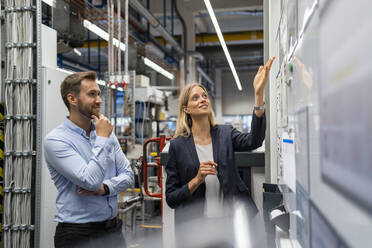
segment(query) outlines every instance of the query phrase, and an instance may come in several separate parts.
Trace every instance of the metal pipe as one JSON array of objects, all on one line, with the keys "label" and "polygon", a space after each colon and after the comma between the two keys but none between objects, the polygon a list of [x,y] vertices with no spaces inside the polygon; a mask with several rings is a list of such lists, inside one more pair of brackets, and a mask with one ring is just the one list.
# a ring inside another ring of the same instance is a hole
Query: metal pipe
[{"label": "metal pipe", "polygon": [[130,5],[140,13],[148,20],[152,27],[154,27],[160,34],[163,38],[175,48],[176,52],[182,55],[184,54],[184,51],[178,43],[169,33],[159,22],[139,1],[135,0],[130,0]]},{"label": "metal pipe", "polygon": [[129,1],[127,0],[125,0],[125,34],[125,43],[126,47],[125,52],[125,75],[128,75],[128,59],[129,45],[128,47],[129,42],[128,38],[128,34],[129,14]]},{"label": "metal pipe", "polygon": [[118,213],[119,213],[123,214],[136,207],[136,204],[134,204],[130,205],[131,206],[124,208],[126,209],[118,209]]},{"label": "metal pipe", "polygon": [[197,70],[199,73],[209,84],[214,85],[214,83],[207,74],[203,71],[201,67],[200,68],[198,65]]},{"label": "metal pipe", "polygon": [[108,43],[108,72],[109,76],[111,72],[111,45],[112,41],[111,32],[111,17],[111,0],[108,0],[107,5],[107,7],[108,29],[109,38]]},{"label": "metal pipe", "polygon": [[[116,87],[113,91],[112,89],[113,95],[113,104],[114,106],[113,105],[114,112],[113,110],[114,120],[114,132],[116,136],[118,135],[117,124],[117,90]],[[120,50],[119,48],[118,50]]]},{"label": "metal pipe", "polygon": [[[171,57],[174,59],[172,55],[172,51],[165,46],[161,45],[156,39],[151,36],[148,37],[148,41],[150,41],[152,43],[166,55],[166,56]],[[174,60],[178,62],[178,60]]]},{"label": "metal pipe", "polygon": [[171,35],[174,36],[174,0],[171,0]]},{"label": "metal pipe", "polygon": [[[42,121],[45,113],[43,110],[44,103],[43,101],[42,72],[41,68],[42,60],[41,38],[42,20],[42,1],[36,1],[36,12],[35,19],[37,44],[36,53],[36,74],[37,78],[36,93],[36,104],[37,102],[36,111],[37,115],[36,126],[36,147],[35,176],[35,186],[34,190],[35,194],[34,198],[35,200],[34,219],[33,219],[35,227],[34,234],[34,247],[40,247],[41,211],[41,189],[42,167],[42,139],[44,131],[43,121]],[[4,209],[2,213],[5,213]],[[3,235],[2,240],[3,241]]]},{"label": "metal pipe", "polygon": [[[111,32],[112,45],[111,48],[111,54],[112,68],[111,75],[113,75],[115,71],[115,66],[114,68],[115,62],[115,57],[114,55],[115,53],[113,41],[114,37],[115,23],[115,15],[114,6],[114,2],[115,1],[111,0],[111,25],[112,23]],[[109,114],[110,118],[108,119],[111,119],[113,114],[113,95],[114,91],[109,86],[109,92],[110,110]],[[115,82],[110,82],[113,83]]]},{"label": "metal pipe", "polygon": [[87,32],[88,44],[88,64],[90,64],[90,32],[91,31],[87,30],[88,34]]},{"label": "metal pipe", "polygon": [[[111,51],[112,42],[112,38],[111,33],[112,35],[111,28],[111,1],[113,0],[108,0],[107,3],[107,11],[108,31],[109,36],[108,45],[108,78],[109,76],[110,77],[112,70],[112,63],[111,59],[112,55]],[[109,78],[106,80],[105,95],[105,116],[108,116],[109,114],[110,100],[109,101],[110,95],[110,89],[108,84]]]},{"label": "metal pipe", "polygon": [[[147,38],[150,37],[150,23],[151,22],[147,21],[147,27],[146,32]],[[147,0],[146,7],[148,9],[150,9],[150,0]]]},{"label": "metal pipe", "polygon": [[71,66],[78,66],[82,67],[82,70],[90,70],[94,71],[98,68],[95,68],[89,65],[82,63],[79,62],[69,58],[62,55],[59,55],[57,56],[59,64],[60,65],[66,64],[66,62]]},{"label": "metal pipe", "polygon": [[133,197],[129,199],[124,202],[126,205],[130,205],[139,201],[142,201],[143,200],[143,196],[141,195],[139,196]]},{"label": "metal pipe", "polygon": [[[117,14],[118,30],[118,37],[119,43],[120,45],[121,39],[121,0],[118,0],[117,3]],[[118,72],[121,73],[121,49],[117,49],[118,53]]]},{"label": "metal pipe", "polygon": [[100,38],[98,38],[98,72],[101,73],[101,49]]},{"label": "metal pipe", "polygon": [[166,11],[166,0],[163,0],[163,26],[166,27],[166,16],[167,18]]},{"label": "metal pipe", "polygon": [[112,58],[111,56],[112,64],[112,74],[115,70],[114,69],[114,48],[113,41],[114,37],[115,23],[114,25],[115,20],[114,15],[115,15],[114,8],[114,4],[113,0],[111,0],[111,26],[112,24],[111,31],[112,34],[111,35],[112,45],[111,50]]},{"label": "metal pipe", "polygon": [[177,14],[181,22],[183,30],[183,48],[185,52],[183,58],[184,56],[184,84],[187,84],[188,72],[187,66],[188,62],[188,57],[186,54],[188,50],[187,43],[187,27],[185,22],[183,18],[180,13],[179,8],[178,10],[177,0],[172,0],[174,1],[176,14]]},{"label": "metal pipe", "polygon": [[[116,17],[117,22],[118,34],[117,38],[119,42],[119,46],[117,49],[116,47],[113,49],[116,49],[117,53],[114,54],[116,55],[114,59],[115,63],[115,71],[117,72],[121,71],[119,70],[120,64],[119,66],[120,56],[120,43],[121,39],[120,34],[120,17],[121,19],[120,6],[121,0],[117,0],[117,19]],[[113,99],[113,107],[114,125],[114,129],[113,129],[116,136],[118,135],[117,124],[117,91],[116,87],[113,91],[112,89]],[[113,29],[113,33],[115,34],[115,29]],[[115,21],[115,17],[114,15],[114,19]],[[119,73],[115,74],[118,75]]]},{"label": "metal pipe", "polygon": [[136,131],[135,131],[136,126],[135,122],[136,118],[136,114],[135,99],[134,101],[135,97],[136,93],[135,94],[136,89],[135,80],[135,73],[136,73],[133,69],[130,74],[132,75],[128,75],[128,77],[129,85],[132,86],[131,96],[133,100],[133,104],[131,104],[132,118],[131,124],[132,130],[131,132],[132,136],[132,143],[134,146],[136,139],[135,135]]},{"label": "metal pipe", "polygon": [[[146,194],[147,195],[151,197],[156,197],[161,198],[163,194],[159,193],[150,193],[148,189],[147,172],[148,163],[147,160],[147,145],[154,142],[157,143],[159,142],[159,138],[157,137],[153,138],[149,138],[148,140],[146,140],[143,146],[143,158],[142,156],[143,164],[143,187]],[[161,167],[162,166],[158,165],[158,168],[161,169]]]}]

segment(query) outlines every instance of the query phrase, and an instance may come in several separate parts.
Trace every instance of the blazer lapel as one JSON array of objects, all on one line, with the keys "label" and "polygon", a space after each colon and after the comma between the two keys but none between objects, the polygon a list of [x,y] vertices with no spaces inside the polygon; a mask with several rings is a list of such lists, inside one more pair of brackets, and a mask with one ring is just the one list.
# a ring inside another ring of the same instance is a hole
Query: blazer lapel
[{"label": "blazer lapel", "polygon": [[224,170],[222,166],[223,165],[219,163],[219,143],[217,126],[215,126],[211,128],[211,133],[213,148],[213,156],[214,162],[218,164],[217,171],[217,176],[221,185],[220,195],[221,193],[222,195],[224,184],[224,179],[223,181],[224,175]]},{"label": "blazer lapel", "polygon": [[211,128],[211,133],[213,149],[213,156],[214,162],[218,164],[218,158],[219,140],[217,134],[217,130],[216,126],[212,127]]},{"label": "blazer lapel", "polygon": [[186,137],[186,146],[191,158],[191,160],[193,163],[193,164],[198,171],[200,163],[200,162],[198,157],[192,133],[191,134],[187,139]]}]

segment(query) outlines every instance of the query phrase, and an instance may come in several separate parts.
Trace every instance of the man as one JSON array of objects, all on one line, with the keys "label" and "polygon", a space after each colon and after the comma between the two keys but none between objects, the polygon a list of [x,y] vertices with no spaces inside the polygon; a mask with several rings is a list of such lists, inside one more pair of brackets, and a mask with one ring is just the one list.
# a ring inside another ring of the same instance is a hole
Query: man
[{"label": "man", "polygon": [[108,119],[99,112],[102,101],[99,88],[95,81],[97,77],[96,72],[78,72],[65,78],[61,85],[61,95],[69,111],[69,115],[63,123],[48,134],[44,140],[45,159],[52,178],[58,191],[56,202],[57,212],[55,219],[58,223],[54,239],[55,248],[70,247],[125,247],[125,241],[121,231],[121,222],[117,217],[117,195],[125,190],[133,184],[133,174],[129,162],[123,153],[116,137],[112,132],[113,127]]}]

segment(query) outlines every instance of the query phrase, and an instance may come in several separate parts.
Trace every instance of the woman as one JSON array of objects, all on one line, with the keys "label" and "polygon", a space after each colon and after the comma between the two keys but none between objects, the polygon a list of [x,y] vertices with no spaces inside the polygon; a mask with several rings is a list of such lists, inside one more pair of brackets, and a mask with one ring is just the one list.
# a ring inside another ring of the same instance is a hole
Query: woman
[{"label": "woman", "polygon": [[228,125],[214,125],[214,114],[207,93],[204,87],[196,83],[189,85],[183,89],[179,101],[179,110],[175,137],[171,142],[168,154],[168,160],[165,168],[167,173],[166,188],[166,200],[169,206],[176,209],[176,224],[185,219],[201,217],[219,217],[223,212],[223,203],[230,202],[231,197],[238,196],[246,197],[252,202],[249,197],[249,190],[239,176],[234,159],[234,151],[244,151],[256,149],[261,146],[265,136],[266,122],[264,111],[264,90],[272,63],[276,57],[272,57],[264,66],[260,66],[253,83],[255,94],[255,106],[250,133],[242,133]]}]

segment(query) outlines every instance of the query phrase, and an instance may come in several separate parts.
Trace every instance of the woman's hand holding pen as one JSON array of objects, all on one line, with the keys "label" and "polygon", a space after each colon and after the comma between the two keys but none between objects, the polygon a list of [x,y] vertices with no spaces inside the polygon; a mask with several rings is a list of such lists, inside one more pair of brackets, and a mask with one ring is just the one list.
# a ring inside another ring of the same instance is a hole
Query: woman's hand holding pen
[{"label": "woman's hand holding pen", "polygon": [[200,164],[199,169],[197,175],[189,182],[188,187],[191,194],[204,182],[206,177],[209,175],[217,175],[217,163],[210,161],[206,161],[201,163]]},{"label": "woman's hand holding pen", "polygon": [[200,165],[197,176],[196,176],[198,179],[200,183],[202,183],[204,182],[207,175],[217,175],[217,163],[210,161],[205,161],[207,162],[202,162]]}]

